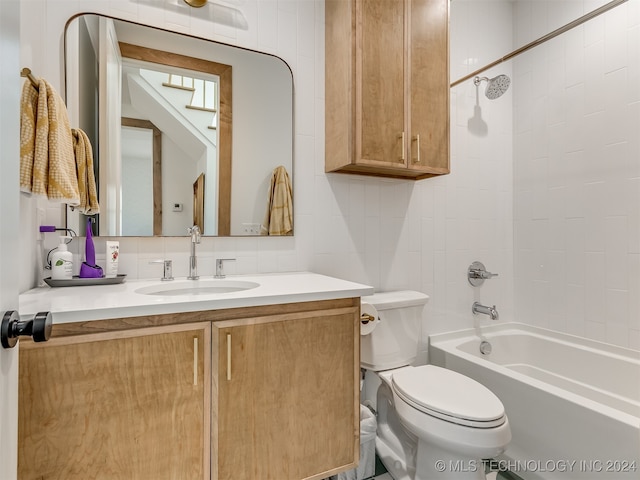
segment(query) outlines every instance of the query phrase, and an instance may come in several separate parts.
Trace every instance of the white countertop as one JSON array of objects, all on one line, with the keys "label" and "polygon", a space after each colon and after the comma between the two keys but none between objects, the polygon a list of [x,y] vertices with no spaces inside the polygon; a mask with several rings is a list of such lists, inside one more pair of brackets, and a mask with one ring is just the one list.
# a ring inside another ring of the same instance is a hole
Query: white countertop
[{"label": "white countertop", "polygon": [[[54,323],[84,322],[94,320],[185,312],[280,304],[366,296],[374,293],[373,287],[318,274],[306,272],[253,275],[228,275],[225,280],[254,282],[260,285],[255,288],[234,292],[218,294],[170,296],[141,294],[134,291],[138,289],[168,283],[158,280],[126,280],[122,284],[109,285],[66,287],[41,287],[30,290],[19,296],[19,310],[21,317],[28,318],[39,312],[51,311]],[[183,278],[175,278],[175,282],[190,281]],[[200,280],[212,280],[212,277],[200,277]]]}]

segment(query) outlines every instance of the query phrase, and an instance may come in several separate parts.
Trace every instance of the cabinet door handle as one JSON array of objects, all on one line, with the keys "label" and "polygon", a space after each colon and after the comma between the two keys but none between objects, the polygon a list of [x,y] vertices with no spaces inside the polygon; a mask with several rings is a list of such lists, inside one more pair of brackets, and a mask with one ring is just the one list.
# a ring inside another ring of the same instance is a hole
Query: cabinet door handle
[{"label": "cabinet door handle", "polygon": [[405,132],[403,131],[398,137],[401,141],[401,153],[400,158],[404,163],[405,159]]},{"label": "cabinet door handle", "polygon": [[420,162],[420,136],[421,135],[417,134],[413,137],[413,141],[417,142],[416,143],[416,155],[413,159],[413,163],[415,164],[419,164]]},{"label": "cabinet door handle", "polygon": [[231,379],[231,334],[227,332],[227,380],[230,381]]},{"label": "cabinet door handle", "polygon": [[193,341],[193,385],[197,387],[198,381],[198,338],[194,336]]}]

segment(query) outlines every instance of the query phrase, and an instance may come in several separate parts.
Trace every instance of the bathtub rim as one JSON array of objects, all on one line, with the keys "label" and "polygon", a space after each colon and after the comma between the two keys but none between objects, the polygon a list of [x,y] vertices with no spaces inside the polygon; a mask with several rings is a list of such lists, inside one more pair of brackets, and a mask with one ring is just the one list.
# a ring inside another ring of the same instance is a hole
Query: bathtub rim
[{"label": "bathtub rim", "polygon": [[533,335],[541,337],[553,338],[556,342],[570,344],[574,346],[577,345],[588,350],[605,351],[609,354],[640,363],[640,350],[633,349],[575,335],[550,329],[517,322],[503,322],[476,328],[475,327],[428,335],[428,343],[430,346],[434,339],[437,343],[476,337],[480,338],[485,334],[505,334],[512,330],[520,332],[524,331]]},{"label": "bathtub rim", "polygon": [[498,324],[476,328],[470,328],[437,334],[428,335],[428,353],[430,363],[432,358],[432,349],[436,349],[447,355],[458,357],[481,367],[490,369],[511,379],[535,387],[585,408],[597,411],[624,423],[640,429],[640,413],[636,416],[600,402],[596,401],[546,382],[513,370],[484,358],[466,352],[457,348],[460,344],[468,341],[486,339],[490,341],[492,337],[513,334],[526,334],[582,349],[607,355],[636,364],[640,367],[640,351],[553,330],[516,322],[503,322]]}]

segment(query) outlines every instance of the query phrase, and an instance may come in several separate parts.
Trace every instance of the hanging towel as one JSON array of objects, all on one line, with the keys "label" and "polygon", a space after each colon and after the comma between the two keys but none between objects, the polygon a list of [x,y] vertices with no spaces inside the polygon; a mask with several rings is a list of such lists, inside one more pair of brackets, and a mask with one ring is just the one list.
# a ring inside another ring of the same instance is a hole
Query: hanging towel
[{"label": "hanging towel", "polygon": [[20,172],[20,185],[21,191],[45,196],[51,200],[63,202],[73,205],[79,205],[79,195],[73,141],[65,104],[50,84],[43,79],[39,79],[37,91],[28,79],[24,82],[21,99],[20,138],[21,145]]},{"label": "hanging towel", "polygon": [[261,231],[261,235],[292,235],[293,231],[292,194],[292,188],[289,176],[284,166],[279,166],[274,169],[271,180],[269,193],[267,210],[262,224]]},{"label": "hanging towel", "polygon": [[89,139],[85,132],[79,129],[72,129],[77,175],[79,195],[79,203],[78,210],[85,215],[94,215],[100,213],[97,195],[93,163],[92,147]]}]

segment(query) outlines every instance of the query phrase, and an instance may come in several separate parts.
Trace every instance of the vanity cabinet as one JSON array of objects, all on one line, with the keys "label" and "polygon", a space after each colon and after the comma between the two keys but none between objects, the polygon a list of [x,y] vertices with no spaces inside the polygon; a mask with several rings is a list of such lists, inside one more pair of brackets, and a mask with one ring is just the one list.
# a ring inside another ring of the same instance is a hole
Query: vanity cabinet
[{"label": "vanity cabinet", "polygon": [[350,307],[245,319],[216,323],[213,329],[213,344],[217,347],[213,365],[214,424],[212,435],[212,478],[242,480],[322,479],[347,467],[355,467],[359,457],[359,307]]},{"label": "vanity cabinet", "polygon": [[99,478],[130,479],[298,480],[321,479],[356,466],[359,458],[359,422],[360,298],[330,300],[190,312],[54,324],[52,337],[47,343],[20,342],[19,375],[19,479],[83,480]]},{"label": "vanity cabinet", "polygon": [[159,479],[164,478],[201,479],[209,478],[210,323],[181,325],[72,337],[52,338],[46,343],[20,342],[19,365],[18,476],[21,480],[36,479]]},{"label": "vanity cabinet", "polygon": [[325,171],[417,179],[449,173],[449,113],[448,0],[325,0],[326,27],[325,32]]}]

